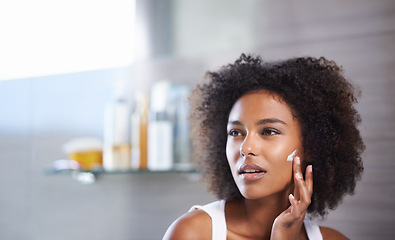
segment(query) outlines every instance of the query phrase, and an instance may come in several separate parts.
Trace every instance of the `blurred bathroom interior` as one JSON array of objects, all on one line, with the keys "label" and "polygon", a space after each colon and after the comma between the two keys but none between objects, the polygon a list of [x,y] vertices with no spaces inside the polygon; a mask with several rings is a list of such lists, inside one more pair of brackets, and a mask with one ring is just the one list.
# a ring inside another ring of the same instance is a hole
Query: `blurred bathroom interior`
[{"label": "blurred bathroom interior", "polygon": [[[363,91],[358,106],[363,122],[360,129],[367,147],[364,156],[365,172],[353,196],[349,196],[320,224],[336,228],[352,239],[391,239],[395,232],[392,225],[395,221],[395,163],[392,158],[395,153],[395,99],[393,93],[395,86],[395,2],[391,0],[310,1],[264,0],[81,0],[35,1],[20,0],[0,2],[0,153],[0,239],[42,240],[91,239],[160,239],[170,224],[193,205],[209,203],[215,199],[205,188],[190,162],[191,149],[188,134],[188,95],[207,70],[215,70],[239,57],[241,53],[260,54],[264,60],[279,60],[296,56],[324,56],[344,66],[345,74]],[[78,170],[96,170],[95,174],[85,175]],[[74,165],[69,161],[72,156],[81,160]],[[61,169],[76,167],[74,174]],[[89,158],[84,149],[80,151],[82,145],[88,146]],[[115,163],[113,157],[124,160]]]}]

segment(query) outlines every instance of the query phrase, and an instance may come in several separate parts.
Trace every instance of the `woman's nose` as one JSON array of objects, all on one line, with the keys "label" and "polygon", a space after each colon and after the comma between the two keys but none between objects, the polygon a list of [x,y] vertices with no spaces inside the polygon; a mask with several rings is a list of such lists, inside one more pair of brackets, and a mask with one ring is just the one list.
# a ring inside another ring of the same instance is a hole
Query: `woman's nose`
[{"label": "woman's nose", "polygon": [[243,157],[252,156],[256,156],[257,154],[257,149],[255,144],[256,142],[253,137],[248,134],[247,135],[244,140],[240,147],[240,155]]}]

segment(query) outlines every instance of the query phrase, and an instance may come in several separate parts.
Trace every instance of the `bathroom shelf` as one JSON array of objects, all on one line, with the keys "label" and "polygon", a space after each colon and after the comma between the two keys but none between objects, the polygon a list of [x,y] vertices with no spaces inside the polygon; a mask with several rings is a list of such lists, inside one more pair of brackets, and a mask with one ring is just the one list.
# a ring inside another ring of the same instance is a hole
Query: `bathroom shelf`
[{"label": "bathroom shelf", "polygon": [[93,171],[71,170],[57,170],[49,168],[51,169],[45,169],[45,174],[48,175],[68,175],[72,176],[72,178],[83,184],[91,184],[95,182],[96,182],[97,178],[99,175],[110,174],[160,174],[173,173],[177,173],[184,174],[182,173],[191,174],[196,174],[200,173],[197,170],[193,169],[173,169],[161,171],[141,170],[114,171],[95,170]]}]

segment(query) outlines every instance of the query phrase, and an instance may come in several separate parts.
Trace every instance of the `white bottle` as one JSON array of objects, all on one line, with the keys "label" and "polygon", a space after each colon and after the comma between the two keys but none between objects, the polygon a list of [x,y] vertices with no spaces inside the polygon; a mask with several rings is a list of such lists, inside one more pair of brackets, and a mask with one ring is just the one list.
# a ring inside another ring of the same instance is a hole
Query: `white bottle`
[{"label": "white bottle", "polygon": [[172,88],[172,98],[171,105],[173,109],[174,114],[174,122],[173,120],[174,128],[174,168],[177,170],[181,170],[185,171],[193,169],[193,167],[190,160],[191,144],[189,132],[190,129],[188,120],[189,110],[188,97],[190,92],[188,87],[184,85],[174,85]]},{"label": "white bottle", "polygon": [[171,84],[165,80],[154,83],[151,91],[150,104],[150,114],[148,128],[148,169],[152,171],[165,171],[173,168],[173,124],[168,112],[168,107],[170,96],[170,92]]},{"label": "white bottle", "polygon": [[105,171],[125,171],[130,170],[130,151],[131,147],[130,142],[130,105],[127,100],[125,90],[124,82],[118,81],[115,86],[115,97],[114,101],[106,105],[105,109],[104,132],[103,161],[103,167]]}]

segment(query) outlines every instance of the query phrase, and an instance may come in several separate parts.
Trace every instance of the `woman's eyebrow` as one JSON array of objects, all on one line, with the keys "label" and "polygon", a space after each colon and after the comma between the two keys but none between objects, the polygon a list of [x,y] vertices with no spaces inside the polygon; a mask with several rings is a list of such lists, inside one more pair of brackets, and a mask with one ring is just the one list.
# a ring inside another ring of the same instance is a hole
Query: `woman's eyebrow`
[{"label": "woman's eyebrow", "polygon": [[[262,119],[257,122],[256,125],[261,125],[271,123],[279,123],[284,125],[288,125],[285,122],[279,119],[275,118],[269,118],[265,119]],[[234,121],[230,121],[229,120],[228,125],[241,125],[243,124],[239,121],[235,120]]]},{"label": "woman's eyebrow", "polygon": [[268,118],[266,119],[262,119],[260,120],[255,124],[260,125],[261,125],[269,123],[278,123],[282,124],[287,125],[285,122],[279,119],[275,118]]},{"label": "woman's eyebrow", "polygon": [[228,121],[228,125],[241,125],[243,124],[239,121],[235,120],[236,121]]}]

